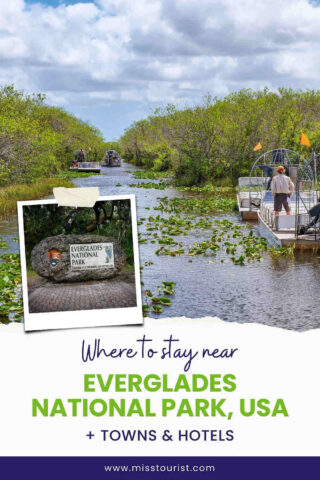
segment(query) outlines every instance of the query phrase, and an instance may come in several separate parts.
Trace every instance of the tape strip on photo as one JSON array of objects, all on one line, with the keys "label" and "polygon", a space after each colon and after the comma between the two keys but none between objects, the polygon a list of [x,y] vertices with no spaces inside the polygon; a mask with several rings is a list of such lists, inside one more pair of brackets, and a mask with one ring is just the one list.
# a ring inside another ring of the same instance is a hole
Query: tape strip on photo
[{"label": "tape strip on photo", "polygon": [[92,208],[95,204],[98,199],[99,195],[99,187],[77,188],[73,188],[55,187],[53,191],[54,196],[59,206],[82,207],[87,207]]}]

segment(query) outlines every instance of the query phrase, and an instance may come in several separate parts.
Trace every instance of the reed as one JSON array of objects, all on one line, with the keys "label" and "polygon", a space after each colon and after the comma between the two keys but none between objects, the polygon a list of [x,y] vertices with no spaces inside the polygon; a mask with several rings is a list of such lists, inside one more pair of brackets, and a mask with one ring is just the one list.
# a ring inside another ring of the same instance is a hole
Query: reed
[{"label": "reed", "polygon": [[74,184],[64,179],[56,178],[46,178],[42,179],[38,179],[35,183],[29,184],[18,184],[0,188],[0,220],[6,219],[17,212],[17,201],[23,201],[43,198],[51,194],[54,187],[74,187]]}]

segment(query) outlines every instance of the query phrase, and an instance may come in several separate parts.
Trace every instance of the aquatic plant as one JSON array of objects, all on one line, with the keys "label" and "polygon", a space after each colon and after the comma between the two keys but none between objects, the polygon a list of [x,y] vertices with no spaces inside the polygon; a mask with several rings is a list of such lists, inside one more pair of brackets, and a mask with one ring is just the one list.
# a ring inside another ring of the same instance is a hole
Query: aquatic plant
[{"label": "aquatic plant", "polygon": [[171,300],[165,297],[160,297],[159,300],[160,300],[160,304],[164,306],[171,306],[172,304]]},{"label": "aquatic plant", "polygon": [[3,240],[1,236],[0,239],[0,249],[4,249],[8,248],[8,246],[6,242],[4,241]]},{"label": "aquatic plant", "polygon": [[162,306],[158,305],[152,305],[152,311],[157,314],[159,314],[163,312],[163,310]]},{"label": "aquatic plant", "polygon": [[12,316],[15,321],[21,321],[23,312],[23,307],[21,291],[21,278],[20,255],[12,253],[6,253],[0,256],[3,261],[0,265],[0,323],[9,323]]},{"label": "aquatic plant", "polygon": [[160,249],[156,250],[155,254],[158,255],[163,255],[174,256],[180,255],[185,253],[185,251],[183,248],[172,250],[162,247]]},{"label": "aquatic plant", "polygon": [[274,256],[292,256],[294,255],[295,245],[294,243],[293,245],[284,247],[273,247],[269,248],[269,252]]},{"label": "aquatic plant", "polygon": [[169,184],[161,181],[158,183],[149,182],[133,183],[129,184],[128,186],[133,188],[137,188],[154,189],[163,190],[169,187]]},{"label": "aquatic plant", "polygon": [[159,198],[159,205],[153,208],[156,210],[160,210],[169,213],[174,213],[178,214],[185,213],[190,213],[198,215],[212,215],[217,212],[224,212],[236,210],[237,206],[235,197],[228,197],[220,195],[209,197],[179,197],[171,198],[165,197]]},{"label": "aquatic plant", "polygon": [[159,304],[161,303],[160,298],[156,297],[152,297],[151,300],[152,304]]},{"label": "aquatic plant", "polygon": [[141,171],[128,172],[132,174],[133,178],[138,179],[146,179],[155,180],[163,178],[167,178],[171,176],[169,171],[161,172],[159,172],[147,170],[139,170]]},{"label": "aquatic plant", "polygon": [[163,310],[162,306],[169,307],[172,305],[172,300],[162,295],[170,295],[171,297],[174,293],[173,287],[177,284],[172,281],[163,281],[161,285],[156,287],[157,294],[162,296],[156,296],[148,289],[144,291],[145,298],[146,304],[144,304],[142,308],[144,317],[151,308],[153,313],[161,314]]},{"label": "aquatic plant", "polygon": [[210,184],[206,184],[208,185],[200,186],[195,186],[195,185],[190,187],[186,186],[177,186],[176,189],[180,191],[193,192],[202,193],[206,193],[230,195],[234,195],[236,191],[237,190],[233,187],[229,187],[217,186]]},{"label": "aquatic plant", "polygon": [[84,178],[89,177],[101,174],[98,172],[82,172],[71,170],[66,170],[61,172],[57,175],[57,179],[58,178],[66,180],[71,180],[77,178]]},{"label": "aquatic plant", "polygon": [[165,236],[161,238],[158,238],[158,243],[161,244],[174,246],[178,245],[178,242],[176,242],[171,238],[173,237]]},{"label": "aquatic plant", "polygon": [[176,284],[175,282],[169,281],[164,281],[161,286],[163,290],[163,294],[164,293],[171,296],[172,295],[174,295],[174,287]]},{"label": "aquatic plant", "polygon": [[195,242],[194,242],[193,246],[189,249],[188,254],[190,256],[192,256],[206,253],[208,249],[212,252],[214,252],[220,249],[220,246],[213,240],[207,240],[199,243]]}]

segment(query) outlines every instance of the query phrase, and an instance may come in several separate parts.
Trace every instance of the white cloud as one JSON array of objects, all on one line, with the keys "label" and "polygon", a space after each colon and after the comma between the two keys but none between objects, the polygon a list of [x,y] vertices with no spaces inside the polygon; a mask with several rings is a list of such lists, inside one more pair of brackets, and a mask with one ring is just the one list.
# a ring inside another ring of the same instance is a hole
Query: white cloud
[{"label": "white cloud", "polygon": [[0,1],[0,83],[15,83],[18,88],[47,93],[50,102],[56,102],[67,108],[130,101],[143,104],[198,101],[206,91],[218,96],[243,87],[260,88],[265,85],[274,88],[281,86],[319,88],[320,75],[320,8],[306,0],[269,0],[265,2],[254,0],[138,0],[97,0],[91,3],[61,4],[55,8],[43,4],[27,4],[22,0]]}]

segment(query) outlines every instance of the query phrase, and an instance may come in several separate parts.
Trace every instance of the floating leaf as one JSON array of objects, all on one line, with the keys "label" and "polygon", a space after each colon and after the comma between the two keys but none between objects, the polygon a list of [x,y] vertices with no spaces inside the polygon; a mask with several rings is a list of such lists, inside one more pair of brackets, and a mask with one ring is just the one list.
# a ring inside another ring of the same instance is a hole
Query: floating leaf
[{"label": "floating leaf", "polygon": [[162,284],[162,286],[167,287],[172,287],[176,285],[176,283],[172,281],[163,281]]},{"label": "floating leaf", "polygon": [[159,298],[161,305],[167,306],[171,306],[172,304],[171,300],[165,297],[161,297]]},{"label": "floating leaf", "polygon": [[161,302],[160,303],[160,298],[156,297],[152,297],[151,301],[152,301],[153,304],[160,304]]},{"label": "floating leaf", "polygon": [[155,313],[159,314],[163,312],[163,310],[162,306],[158,305],[153,305],[152,307],[152,311]]}]

